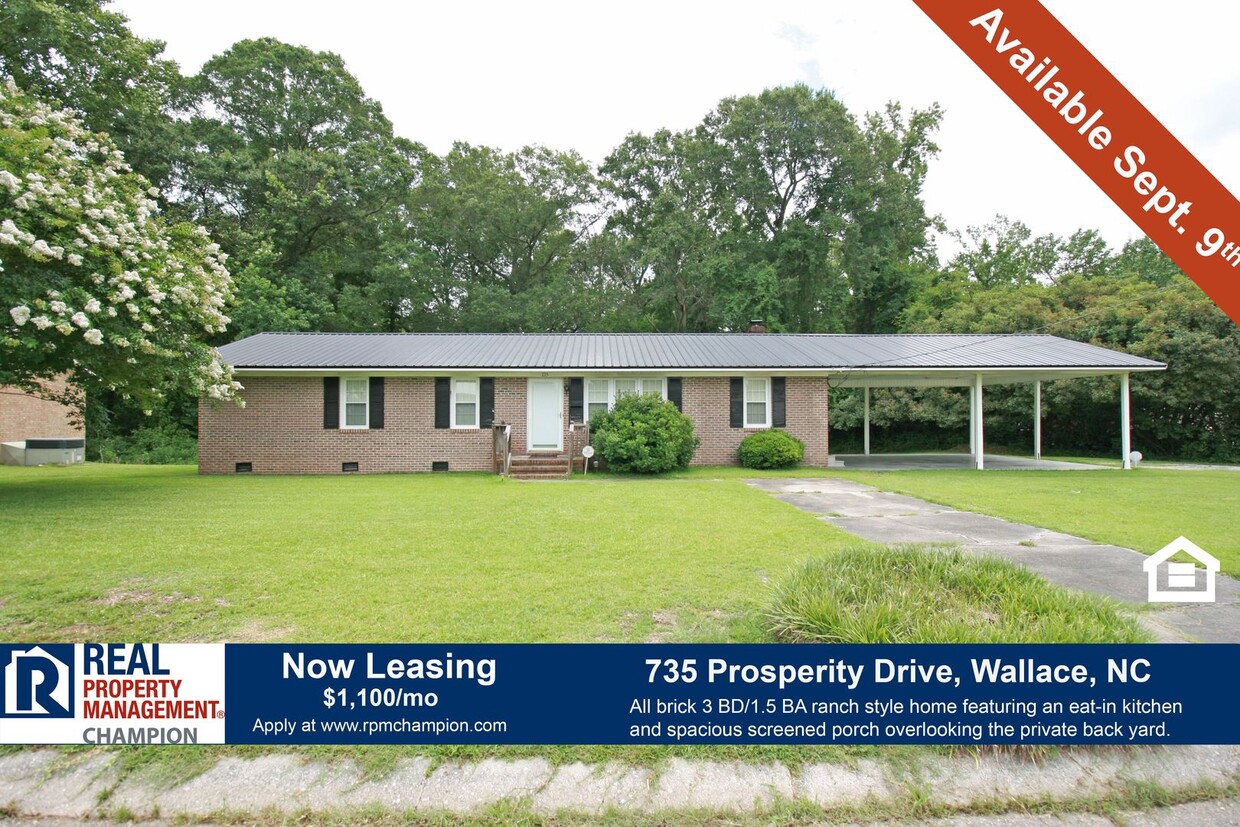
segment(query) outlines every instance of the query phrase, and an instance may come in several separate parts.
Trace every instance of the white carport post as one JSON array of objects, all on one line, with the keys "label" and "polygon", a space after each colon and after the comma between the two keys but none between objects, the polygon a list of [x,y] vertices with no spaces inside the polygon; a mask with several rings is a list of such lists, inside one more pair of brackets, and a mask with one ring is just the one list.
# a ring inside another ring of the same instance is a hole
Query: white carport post
[{"label": "white carport post", "polygon": [[1034,427],[1033,431],[1034,437],[1034,460],[1040,460],[1042,451],[1041,416],[1041,380],[1035,381],[1034,396]]},{"label": "white carport post", "polygon": [[972,388],[972,408],[974,416],[972,417],[973,435],[972,442],[977,470],[984,470],[984,441],[982,376],[979,372],[974,377]]},{"label": "white carport post", "polygon": [[975,395],[970,385],[969,398],[969,451],[970,455],[976,455],[976,414]]},{"label": "white carport post", "polygon": [[1132,466],[1131,460],[1130,409],[1130,398],[1129,375],[1127,372],[1120,374],[1120,400],[1122,468],[1129,470]]},{"label": "white carport post", "polygon": [[864,389],[863,398],[864,418],[863,449],[864,455],[868,456],[870,453],[870,389],[868,385]]}]

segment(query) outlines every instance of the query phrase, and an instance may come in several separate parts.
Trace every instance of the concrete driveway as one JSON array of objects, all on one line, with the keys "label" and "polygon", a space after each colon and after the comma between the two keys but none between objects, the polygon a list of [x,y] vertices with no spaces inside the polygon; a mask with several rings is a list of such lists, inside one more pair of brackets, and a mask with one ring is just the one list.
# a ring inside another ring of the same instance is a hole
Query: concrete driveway
[{"label": "concrete driveway", "polygon": [[[939,544],[939,548],[959,547],[967,551],[1004,558],[1025,567],[1051,582],[1135,604],[1147,605],[1147,579],[1142,567],[1147,555],[1127,548],[1096,543],[1079,537],[936,504],[844,479],[747,479],[748,484],[859,537],[886,544]],[[1164,641],[1240,642],[1240,581],[1218,575],[1216,603],[1160,604],[1158,610],[1141,615]]]}]

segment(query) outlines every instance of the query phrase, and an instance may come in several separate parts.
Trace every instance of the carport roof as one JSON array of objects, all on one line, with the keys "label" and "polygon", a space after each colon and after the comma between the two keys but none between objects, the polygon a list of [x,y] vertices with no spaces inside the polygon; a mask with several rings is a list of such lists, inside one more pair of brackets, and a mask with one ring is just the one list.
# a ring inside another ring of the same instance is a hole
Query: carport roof
[{"label": "carport roof", "polygon": [[650,334],[536,333],[263,333],[220,347],[222,359],[242,373],[342,370],[397,372],[466,371],[532,372],[679,371],[689,372],[772,371],[845,375],[853,380],[922,376],[926,373],[960,374],[978,372],[1022,374],[1030,370],[1068,376],[1165,369],[1164,363],[1045,334],[752,334],[746,333]]}]

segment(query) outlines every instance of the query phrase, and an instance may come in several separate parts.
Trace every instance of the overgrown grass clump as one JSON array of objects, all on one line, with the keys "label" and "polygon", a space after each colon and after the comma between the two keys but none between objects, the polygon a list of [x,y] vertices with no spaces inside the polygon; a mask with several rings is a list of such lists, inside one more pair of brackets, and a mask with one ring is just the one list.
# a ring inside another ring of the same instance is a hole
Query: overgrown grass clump
[{"label": "overgrown grass clump", "polygon": [[1117,603],[1050,584],[1025,569],[1003,560],[970,556],[958,551],[927,547],[876,548],[858,546],[804,563],[779,585],[764,618],[768,631],[781,641],[860,643],[1060,643],[1145,642],[1151,639],[1132,616],[1125,614]]}]

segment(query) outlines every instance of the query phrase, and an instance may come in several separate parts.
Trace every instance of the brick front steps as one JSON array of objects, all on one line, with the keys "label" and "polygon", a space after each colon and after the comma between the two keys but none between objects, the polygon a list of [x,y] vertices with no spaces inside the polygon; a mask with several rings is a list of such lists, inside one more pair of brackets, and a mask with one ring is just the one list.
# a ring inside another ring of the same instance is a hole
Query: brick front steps
[{"label": "brick front steps", "polygon": [[566,454],[550,453],[536,453],[524,456],[514,456],[511,461],[509,476],[523,480],[556,479],[568,477],[570,469],[570,459]]}]

